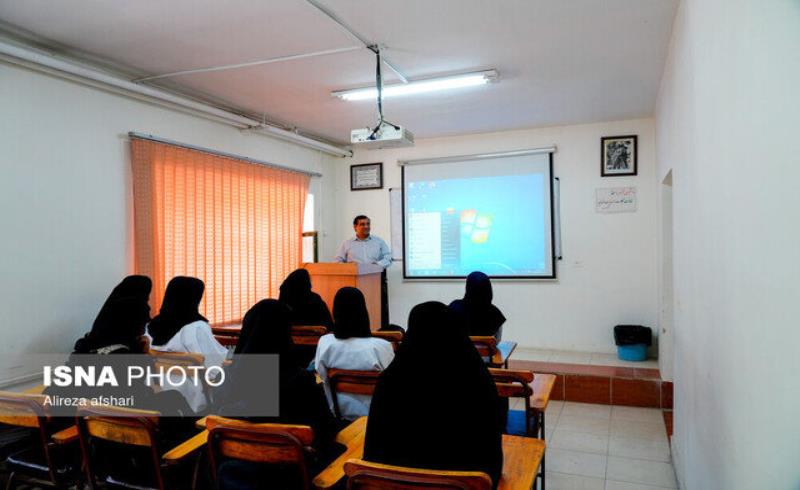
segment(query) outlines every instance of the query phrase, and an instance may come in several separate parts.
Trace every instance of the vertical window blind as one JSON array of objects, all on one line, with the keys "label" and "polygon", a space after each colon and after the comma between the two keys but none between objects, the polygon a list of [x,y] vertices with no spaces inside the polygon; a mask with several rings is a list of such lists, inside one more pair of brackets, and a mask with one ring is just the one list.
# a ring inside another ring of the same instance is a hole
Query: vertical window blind
[{"label": "vertical window blind", "polygon": [[204,280],[206,288],[200,311],[215,325],[239,322],[248,309],[260,299],[276,296],[282,279],[300,264],[302,255],[302,234],[304,210],[310,177],[304,174],[255,164],[232,158],[133,137],[131,141],[133,167],[135,267],[136,273],[148,275],[153,281],[151,304],[154,313],[158,311],[167,282],[176,275],[194,276]]}]

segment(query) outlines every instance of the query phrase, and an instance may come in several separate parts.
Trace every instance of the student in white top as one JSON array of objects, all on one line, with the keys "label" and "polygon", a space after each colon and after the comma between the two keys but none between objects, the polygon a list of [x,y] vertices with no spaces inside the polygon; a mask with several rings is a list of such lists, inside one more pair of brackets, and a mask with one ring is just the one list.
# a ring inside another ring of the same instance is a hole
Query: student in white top
[{"label": "student in white top", "polygon": [[[329,369],[365,370],[381,371],[389,365],[395,356],[391,343],[371,335],[369,318],[364,297],[360,290],[350,287],[344,287],[339,290],[334,299],[333,315],[334,319],[333,333],[322,336],[318,344],[315,359],[315,366],[324,386],[329,405],[333,408],[332,396],[327,375]],[[368,414],[371,397],[367,395],[358,395],[342,393],[337,398],[341,416],[346,419],[351,420]]]},{"label": "student in white top", "polygon": [[[151,348],[160,351],[197,353],[204,356],[204,364],[206,368],[221,365],[227,356],[227,349],[216,341],[206,318],[199,314],[198,308],[204,292],[204,284],[199,278],[176,276],[168,283],[159,314],[147,325],[148,334],[151,338]],[[195,386],[191,383],[183,383],[176,387],[165,384],[162,389],[176,389],[183,394],[191,408],[196,412],[202,411],[208,404],[202,385]]]}]

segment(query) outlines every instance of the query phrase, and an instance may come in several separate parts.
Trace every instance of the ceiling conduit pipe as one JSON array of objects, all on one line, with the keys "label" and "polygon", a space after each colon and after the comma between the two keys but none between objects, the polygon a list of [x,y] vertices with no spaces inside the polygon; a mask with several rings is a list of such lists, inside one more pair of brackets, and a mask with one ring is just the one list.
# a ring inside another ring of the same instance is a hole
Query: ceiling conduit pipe
[{"label": "ceiling conduit pipe", "polygon": [[249,129],[256,133],[262,133],[286,140],[339,157],[352,156],[352,151],[280,128],[263,124],[259,121],[213,106],[155,88],[137,84],[107,73],[71,62],[40,51],[5,42],[0,40],[0,53],[7,61],[54,74],[67,74],[66,78],[90,81],[90,85],[111,87],[120,92],[163,103],[170,106],[186,109],[194,113],[243,129]]}]

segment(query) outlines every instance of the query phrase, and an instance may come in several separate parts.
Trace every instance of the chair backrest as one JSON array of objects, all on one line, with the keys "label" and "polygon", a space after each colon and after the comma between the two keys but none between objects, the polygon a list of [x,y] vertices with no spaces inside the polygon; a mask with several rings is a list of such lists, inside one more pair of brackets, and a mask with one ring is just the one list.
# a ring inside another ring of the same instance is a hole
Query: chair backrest
[{"label": "chair backrest", "polygon": [[238,342],[241,329],[241,325],[235,324],[224,324],[222,325],[212,325],[211,327],[213,335],[219,344],[227,348],[236,346]]},{"label": "chair backrest", "polygon": [[331,391],[331,397],[333,402],[334,414],[337,418],[341,418],[337,395],[340,393],[367,395],[373,394],[380,375],[380,371],[343,370],[341,369],[329,369],[327,373],[329,386]]},{"label": "chair backrest", "polygon": [[[151,349],[147,352],[155,359],[153,363],[156,370],[167,370],[172,367],[176,366],[185,368],[188,367],[198,368],[198,373],[201,373],[205,368],[205,356],[199,353],[163,351]],[[211,401],[211,387],[203,381],[201,386],[207,399]],[[157,391],[161,387],[156,387]]]},{"label": "chair backrest", "polygon": [[406,490],[416,488],[443,490],[492,490],[492,480],[486,473],[474,471],[448,471],[420,469],[373,463],[355,459],[350,459],[343,465],[348,479],[347,489],[370,490],[387,489]]},{"label": "chair backrest", "polygon": [[151,339],[149,336],[143,335],[139,337],[139,338],[143,351],[143,352],[147,352],[150,350],[151,344]]},{"label": "chair backrest", "polygon": [[208,455],[214,481],[216,482],[218,465],[225,460],[236,460],[268,465],[279,465],[284,468],[294,468],[297,472],[298,479],[302,481],[302,488],[307,489],[311,488],[311,481],[306,462],[306,454],[310,449],[314,435],[310,426],[282,424],[259,424],[209,415],[205,424],[209,431],[208,440]]},{"label": "chair backrest", "polygon": [[500,357],[501,356],[495,337],[491,336],[470,336],[470,340],[473,342],[480,356],[489,360],[489,365],[496,367],[500,367],[503,363]]},{"label": "chair backrest", "polygon": [[292,326],[291,329],[292,338],[295,345],[317,345],[320,337],[329,333],[327,327],[320,325],[310,325],[306,326]]},{"label": "chair backrest", "polygon": [[533,390],[530,384],[533,382],[534,374],[532,371],[495,368],[489,368],[489,371],[495,381],[499,397],[510,398],[516,398],[516,397],[528,399],[533,394]]},{"label": "chair backrest", "polygon": [[101,480],[113,480],[122,484],[142,487],[140,482],[127,482],[109,466],[126,466],[124,465],[103,465],[97,459],[102,451],[92,450],[98,440],[106,441],[120,448],[145,448],[146,458],[153,472],[148,480],[157,488],[164,490],[165,486],[161,470],[158,434],[159,412],[105,406],[89,406],[79,408],[76,415],[79,436],[86,475],[92,489]]},{"label": "chair backrest", "polygon": [[[305,325],[301,326],[291,326],[291,332],[294,344],[298,345],[317,346],[320,337],[329,333],[327,327],[320,325]],[[213,327],[212,330],[217,341],[222,345],[228,347],[237,345],[240,334],[240,329],[235,329],[231,327]]]},{"label": "chair backrest", "polygon": [[473,343],[481,356],[486,357],[490,357],[498,352],[496,339],[492,336],[470,336],[470,339]]},{"label": "chair backrest", "polygon": [[179,366],[183,367],[196,366],[204,366],[205,359],[203,355],[198,353],[164,351],[153,349],[151,348],[148,352],[154,359],[156,369],[163,367],[166,369],[172,366]]},{"label": "chair backrest", "polygon": [[0,423],[17,427],[38,428],[43,427],[47,419],[43,404],[45,399],[44,395],[32,395],[10,392],[0,391]]},{"label": "chair backrest", "polygon": [[51,434],[48,428],[49,417],[46,413],[44,406],[45,396],[0,391],[0,424],[16,427],[33,429],[36,433],[35,441],[46,461],[51,482],[56,482],[56,476],[50,450],[49,439]]},{"label": "chair backrest", "polygon": [[373,331],[372,334],[373,337],[381,338],[391,343],[395,351],[397,350],[404,337],[404,332],[397,330],[391,330],[387,331],[385,330],[383,331]]},{"label": "chair backrest", "polygon": [[498,395],[503,398],[524,398],[524,412],[525,434],[532,434],[532,420],[530,412],[531,406],[531,397],[533,394],[533,389],[531,385],[534,379],[534,372],[525,370],[517,370],[494,368],[489,368],[489,371],[495,383]]},{"label": "chair backrest", "polygon": [[225,347],[235,347],[238,343],[239,337],[230,335],[213,335],[219,344]]}]

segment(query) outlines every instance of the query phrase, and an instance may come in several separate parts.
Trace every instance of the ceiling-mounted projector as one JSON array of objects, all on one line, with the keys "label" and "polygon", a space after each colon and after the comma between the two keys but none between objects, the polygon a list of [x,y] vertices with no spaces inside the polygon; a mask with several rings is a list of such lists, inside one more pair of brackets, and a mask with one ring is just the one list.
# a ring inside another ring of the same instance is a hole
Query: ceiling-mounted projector
[{"label": "ceiling-mounted projector", "polygon": [[394,126],[390,124],[383,124],[376,130],[373,128],[362,128],[351,130],[351,143],[367,149],[381,149],[407,147],[414,145],[414,137],[412,132],[401,126]]},{"label": "ceiling-mounted projector", "polygon": [[362,128],[351,130],[351,143],[367,149],[376,149],[393,148],[413,146],[414,142],[414,137],[412,133],[403,127],[392,123],[384,119],[382,100],[383,96],[381,68],[381,62],[380,49],[378,45],[367,46],[371,50],[376,54],[376,84],[377,106],[379,118],[378,124],[373,128]]}]

